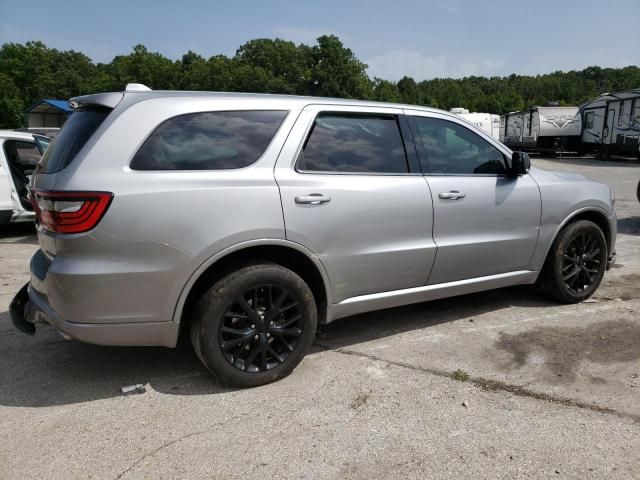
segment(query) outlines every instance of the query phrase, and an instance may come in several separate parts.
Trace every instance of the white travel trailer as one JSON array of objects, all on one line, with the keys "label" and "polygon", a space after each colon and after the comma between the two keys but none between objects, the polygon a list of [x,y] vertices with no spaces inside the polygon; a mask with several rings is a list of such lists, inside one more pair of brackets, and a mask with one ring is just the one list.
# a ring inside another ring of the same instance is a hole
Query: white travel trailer
[{"label": "white travel trailer", "polygon": [[624,92],[612,93],[606,93],[580,106],[583,124],[582,141],[585,151],[597,153],[599,158],[608,159],[611,155],[634,156],[640,158],[640,88]]},{"label": "white travel trailer", "polygon": [[467,109],[457,107],[459,108],[453,108],[449,111],[463,118],[473,124],[487,133],[497,140],[500,140],[500,116],[496,114],[471,112]]},{"label": "white travel trailer", "polygon": [[580,151],[581,127],[581,118],[579,108],[574,106],[562,107],[555,105],[533,107],[519,112],[513,112],[500,117],[500,140],[511,148],[516,149],[552,152],[575,151]]}]

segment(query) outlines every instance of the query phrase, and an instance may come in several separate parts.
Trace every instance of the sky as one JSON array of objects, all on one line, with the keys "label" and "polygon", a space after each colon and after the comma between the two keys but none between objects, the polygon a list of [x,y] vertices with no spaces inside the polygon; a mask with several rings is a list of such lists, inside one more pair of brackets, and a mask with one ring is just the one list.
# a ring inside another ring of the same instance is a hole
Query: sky
[{"label": "sky", "polygon": [[97,62],[108,62],[116,55],[129,54],[136,43],[176,60],[190,49],[206,57],[218,54],[232,56],[240,45],[254,38],[280,38],[298,43],[314,44],[317,37],[323,34],[336,34],[368,68],[368,75],[396,81],[407,74],[417,80],[444,77],[485,76],[519,74],[540,74],[560,70],[582,69],[587,66],[616,67],[640,64],[640,0],[362,0],[277,0],[271,1],[229,0],[223,1],[73,0],[0,0],[0,43],[40,40],[52,48],[81,51]]}]

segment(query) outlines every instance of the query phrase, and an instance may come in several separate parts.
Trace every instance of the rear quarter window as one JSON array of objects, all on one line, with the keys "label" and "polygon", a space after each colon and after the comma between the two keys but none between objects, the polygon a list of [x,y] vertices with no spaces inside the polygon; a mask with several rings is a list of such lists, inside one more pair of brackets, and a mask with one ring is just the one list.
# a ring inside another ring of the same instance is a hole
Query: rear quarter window
[{"label": "rear quarter window", "polygon": [[157,127],[136,153],[129,166],[134,170],[218,170],[242,168],[255,163],[264,153],[286,116],[287,111],[226,111],[224,112],[207,112],[188,114],[171,118]]}]

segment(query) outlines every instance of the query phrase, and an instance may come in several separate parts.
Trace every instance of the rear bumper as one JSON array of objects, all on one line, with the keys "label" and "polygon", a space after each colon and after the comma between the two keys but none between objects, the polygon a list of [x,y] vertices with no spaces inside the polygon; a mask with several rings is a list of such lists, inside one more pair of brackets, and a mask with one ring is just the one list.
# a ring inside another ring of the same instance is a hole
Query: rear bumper
[{"label": "rear bumper", "polygon": [[94,324],[70,322],[63,319],[51,308],[46,299],[35,290],[30,284],[26,284],[14,298],[10,305],[10,316],[15,327],[23,333],[34,335],[37,323],[45,323],[50,325],[61,333],[66,338],[99,345],[122,346],[163,346],[172,348],[176,346],[178,335],[179,325],[174,322],[108,323],[110,324]]}]

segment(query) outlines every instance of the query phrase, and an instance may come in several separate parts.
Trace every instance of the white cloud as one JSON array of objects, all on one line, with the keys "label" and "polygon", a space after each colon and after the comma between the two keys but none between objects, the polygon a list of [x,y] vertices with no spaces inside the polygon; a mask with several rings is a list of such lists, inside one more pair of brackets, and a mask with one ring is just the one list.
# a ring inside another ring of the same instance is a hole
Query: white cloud
[{"label": "white cloud", "polygon": [[348,39],[348,36],[339,33],[332,29],[328,28],[323,29],[319,28],[315,28],[311,29],[307,28],[278,26],[273,29],[274,34],[280,38],[298,43],[302,43],[310,45],[315,44],[318,37],[325,35],[337,35],[343,43],[347,43]]},{"label": "white cloud", "polygon": [[489,76],[502,74],[505,66],[502,60],[455,59],[445,56],[426,56],[415,50],[395,50],[368,59],[365,63],[369,65],[368,72],[371,77],[378,77],[388,80],[398,80],[406,75],[412,77],[417,81],[434,78],[451,77],[456,78],[473,75]]}]

